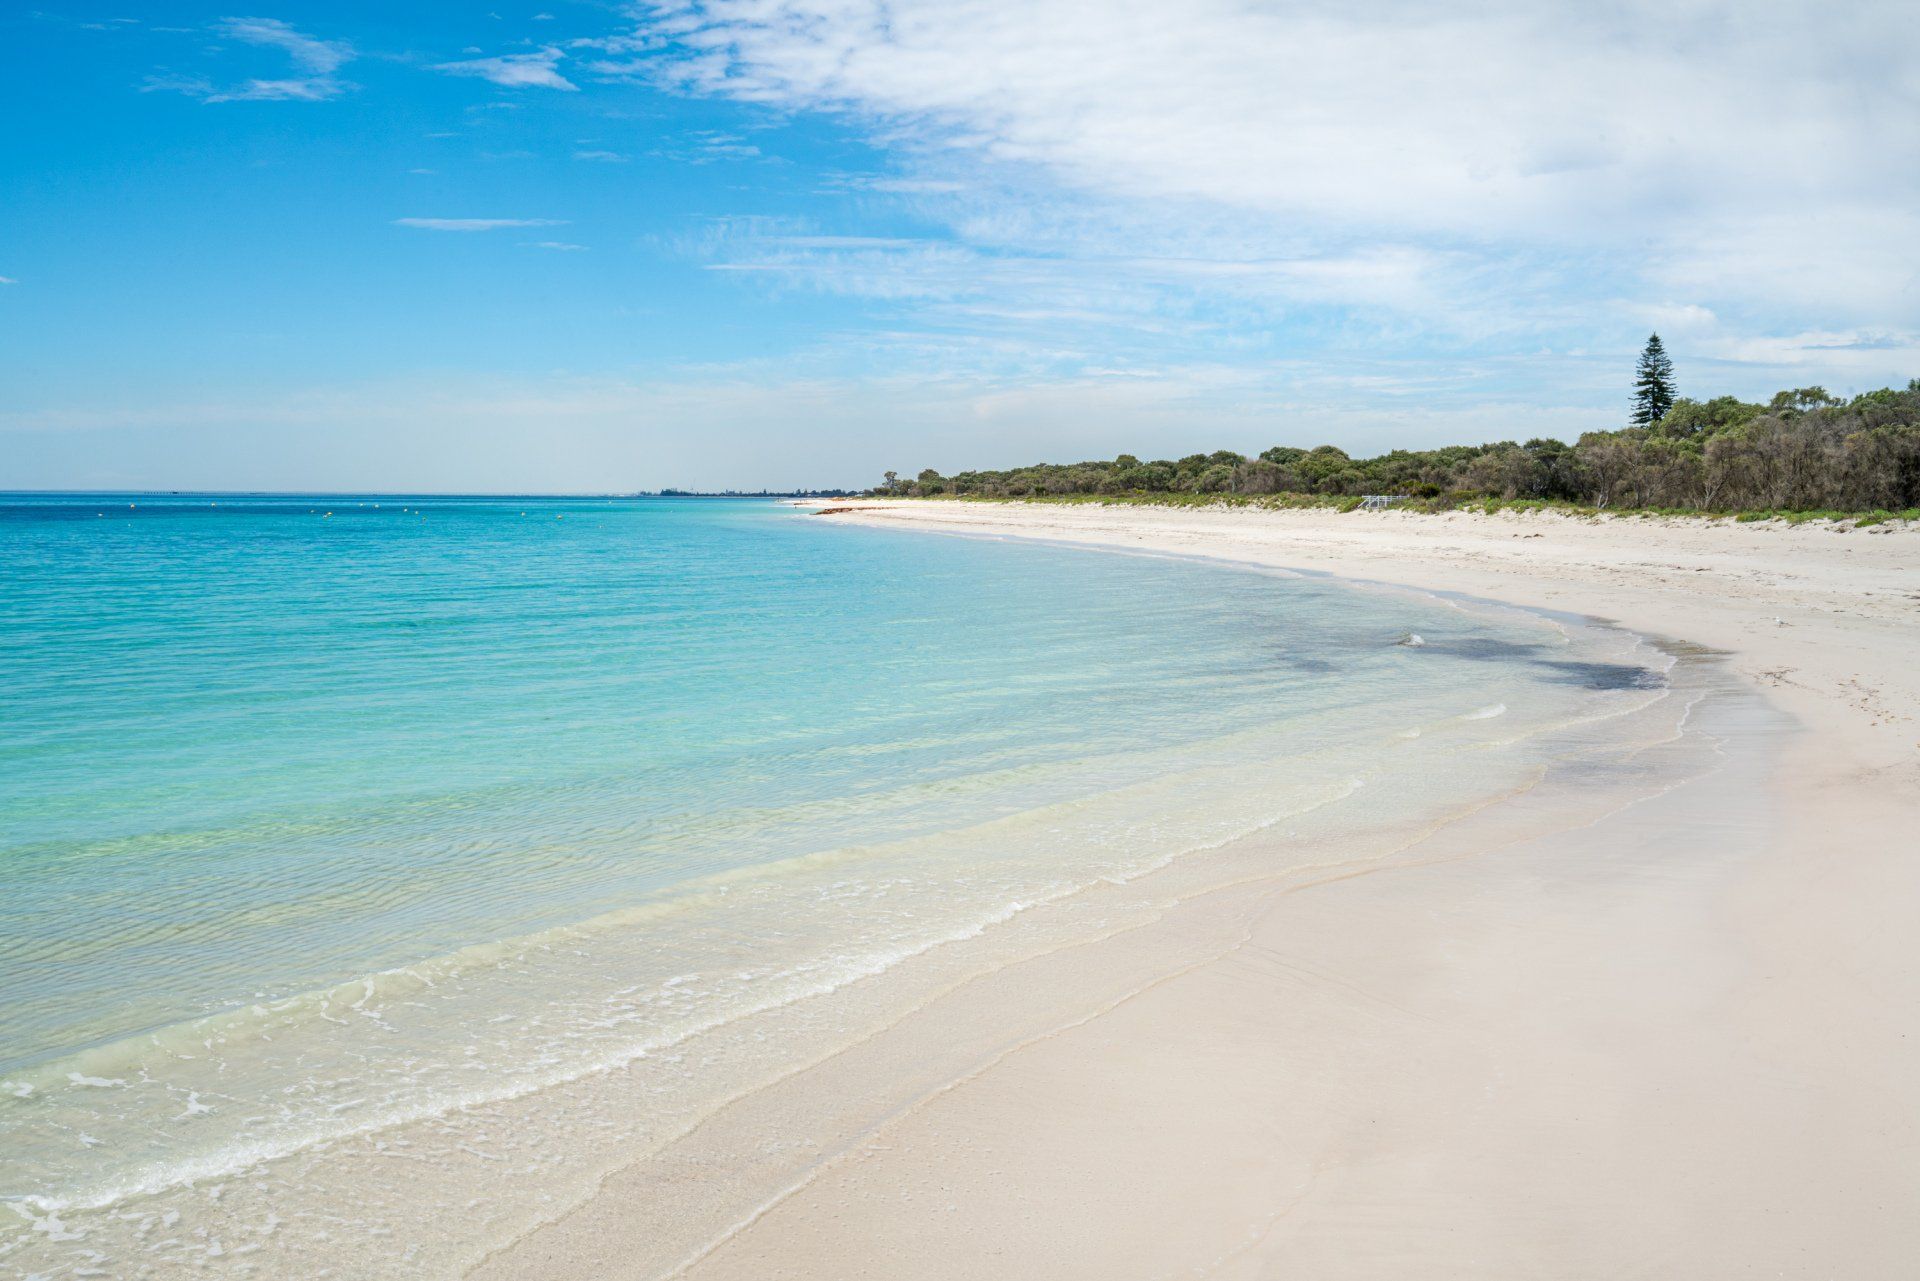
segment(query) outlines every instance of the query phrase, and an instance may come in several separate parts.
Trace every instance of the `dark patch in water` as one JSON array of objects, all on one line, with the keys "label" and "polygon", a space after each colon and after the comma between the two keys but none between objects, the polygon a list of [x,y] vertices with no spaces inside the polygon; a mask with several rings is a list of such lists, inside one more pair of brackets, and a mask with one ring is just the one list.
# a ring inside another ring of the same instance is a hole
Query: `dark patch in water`
[{"label": "dark patch in water", "polygon": [[1562,659],[1547,656],[1559,652],[1544,645],[1496,638],[1475,636],[1448,640],[1428,640],[1420,648],[1423,652],[1444,654],[1476,661],[1499,662],[1524,662],[1544,673],[1545,678],[1553,682],[1597,690],[1651,689],[1664,688],[1668,683],[1665,674],[1639,665]]},{"label": "dark patch in water", "polygon": [[1636,665],[1562,660],[1537,660],[1534,665],[1558,674],[1551,679],[1596,690],[1651,689],[1663,688],[1669,683],[1663,673]]},{"label": "dark patch in water", "polygon": [[1546,647],[1536,643],[1525,643],[1496,638],[1475,636],[1449,640],[1428,641],[1425,648],[1469,659],[1491,661],[1536,660],[1536,656],[1546,651]]}]

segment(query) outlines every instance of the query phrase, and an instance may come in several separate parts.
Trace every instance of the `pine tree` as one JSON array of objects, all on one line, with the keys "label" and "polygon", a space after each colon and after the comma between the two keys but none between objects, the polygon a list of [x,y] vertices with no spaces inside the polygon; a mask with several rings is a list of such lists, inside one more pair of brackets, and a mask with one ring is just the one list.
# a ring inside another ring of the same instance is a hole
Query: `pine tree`
[{"label": "pine tree", "polygon": [[1651,426],[1661,421],[1676,401],[1672,379],[1673,369],[1659,335],[1651,334],[1639,360],[1633,401],[1632,420],[1638,426]]}]

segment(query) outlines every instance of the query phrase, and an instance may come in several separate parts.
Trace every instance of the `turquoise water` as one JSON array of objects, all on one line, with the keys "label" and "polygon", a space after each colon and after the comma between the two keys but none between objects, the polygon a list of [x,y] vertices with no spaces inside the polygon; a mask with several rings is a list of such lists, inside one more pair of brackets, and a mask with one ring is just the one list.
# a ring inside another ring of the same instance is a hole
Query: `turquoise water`
[{"label": "turquoise water", "polygon": [[696,500],[44,495],[0,498],[0,1192],[21,1223],[0,1226],[0,1257],[73,1238],[76,1270],[111,1234],[75,1224],[194,1184],[611,1070],[757,1011],[818,997],[1101,880],[1122,880],[1355,794],[1417,794],[1423,769],[1382,790],[1384,761],[1572,719],[1656,679],[1630,659],[1570,658],[1566,637],[1425,601],[1235,568],[836,525],[773,503]]}]

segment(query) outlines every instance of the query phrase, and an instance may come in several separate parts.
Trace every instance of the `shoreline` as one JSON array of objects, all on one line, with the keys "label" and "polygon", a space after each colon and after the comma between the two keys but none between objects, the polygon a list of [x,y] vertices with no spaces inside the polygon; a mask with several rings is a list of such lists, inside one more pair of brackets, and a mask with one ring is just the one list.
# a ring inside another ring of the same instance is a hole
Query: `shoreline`
[{"label": "shoreline", "polygon": [[[1816,713],[1826,703],[1866,704],[1867,717],[1851,726],[1864,764],[1897,765],[1920,755],[1920,673],[1873,672],[1888,688],[1845,689],[1860,669],[1823,652],[1831,632],[1806,638],[1789,629],[1826,623],[1842,613],[1875,628],[1891,627],[1911,641],[1920,625],[1920,527],[1894,524],[1857,528],[1812,522],[1793,526],[1681,517],[1578,517],[1550,511],[1430,514],[1399,511],[1339,513],[1324,509],[1185,508],[1121,505],[862,499],[858,506],[791,500],[794,507],[832,507],[839,523],[1205,557],[1426,591],[1456,591],[1491,601],[1603,619],[1646,634],[1682,638],[1735,655],[1737,671],[1798,714]],[[1704,582],[1720,589],[1697,611],[1693,589]],[[1751,596],[1745,603],[1722,599],[1730,588]],[[1860,582],[1835,582],[1834,570],[1857,575]],[[1789,628],[1757,640],[1754,629]]]},{"label": "shoreline", "polygon": [[[1664,586],[1635,585],[1622,548],[1560,538],[1556,518],[1473,517],[1436,531],[1443,518],[1180,512],[886,502],[831,516],[837,521],[1234,560],[1617,619],[1632,631],[1687,637],[1728,653],[1727,666],[1793,713],[1802,730],[1785,743],[1777,718],[1752,736],[1780,759],[1709,805],[1666,809],[1697,847],[1682,878],[1666,872],[1674,841],[1613,814],[1584,835],[1551,825],[1502,853],[1495,814],[1452,825],[1450,858],[1310,884],[1220,887],[1183,904],[1163,922],[1044,961],[1058,981],[1053,1006],[1020,1036],[1011,998],[1040,972],[1019,964],[974,980],[855,1049],[891,1061],[912,1086],[886,1106],[843,1105],[836,1149],[671,1270],[634,1266],[634,1213],[749,1134],[807,1145],[821,1136],[783,1133],[781,1105],[885,1069],[839,1061],[812,1065],[718,1118],[703,1163],[616,1173],[583,1205],[494,1255],[470,1276],[986,1276],[1038,1269],[1049,1275],[1263,1275],[1286,1263],[1313,1275],[1618,1275],[1651,1249],[1701,1275],[1741,1275],[1772,1260],[1788,1275],[1884,1275],[1916,1242],[1888,1213],[1919,1190],[1908,1107],[1875,1128],[1870,1101],[1915,1098],[1903,1016],[1920,985],[1896,945],[1902,912],[1919,899],[1912,870],[1870,847],[1913,816],[1897,785],[1912,776],[1912,691],[1832,670],[1866,653],[1892,657],[1912,631],[1912,603],[1836,625],[1902,567],[1885,555],[1753,644],[1752,601],[1733,605],[1687,579],[1686,617],[1657,608]],[[1548,1199],[1539,1191],[1570,1176],[1643,1232],[1626,1256],[1570,1184]],[[1514,1096],[1463,1134],[1445,1123],[1469,1082]],[[1702,819],[1764,796],[1778,802],[1768,824],[1703,831]],[[1554,556],[1493,557],[1490,541],[1543,533]],[[1662,963],[1614,955],[1594,921],[1611,920]],[[1424,1195],[1412,1171],[1439,1172],[1470,1197]],[[1579,1088],[1543,1088],[1515,1065],[1539,1060]],[[1784,580],[1833,568],[1798,551],[1775,567]],[[1603,1131],[1567,1120],[1568,1100],[1613,1116]],[[1561,1144],[1603,1137],[1610,1157],[1569,1159]],[[1621,842],[1641,851],[1627,870],[1595,870]],[[1804,1114],[1786,1135],[1768,1122],[1785,1104]],[[1567,901],[1554,879],[1584,881],[1587,900]],[[1869,849],[1837,871],[1831,859],[1861,840]],[[1313,524],[1362,520],[1361,539]],[[1549,1019],[1551,1035],[1496,1030]],[[1675,1170],[1724,1186],[1696,1194]],[[1676,1163],[1676,1143],[1716,1154]],[[1409,1079],[1402,1058],[1426,1063],[1428,1076]],[[1487,902],[1530,907],[1486,916]],[[1232,1106],[1191,1086],[1209,1080]],[[1249,1117],[1270,1131],[1245,1142]]]}]

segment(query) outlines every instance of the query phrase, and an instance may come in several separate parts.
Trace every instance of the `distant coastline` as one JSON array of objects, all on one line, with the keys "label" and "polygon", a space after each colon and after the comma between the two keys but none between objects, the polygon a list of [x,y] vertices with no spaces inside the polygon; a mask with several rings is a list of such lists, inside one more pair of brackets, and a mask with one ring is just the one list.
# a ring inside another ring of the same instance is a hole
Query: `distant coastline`
[{"label": "distant coastline", "polygon": [[1110,460],[962,471],[948,477],[930,468],[909,479],[890,472],[872,494],[898,497],[1079,498],[1165,504],[1249,503],[1265,506],[1360,506],[1371,498],[1423,510],[1448,510],[1468,506],[1553,506],[1574,510],[1797,518],[1920,519],[1920,378],[1901,389],[1885,388],[1842,399],[1817,386],[1783,391],[1764,404],[1723,396],[1702,402],[1680,397],[1636,415],[1636,424],[1616,431],[1588,431],[1571,444],[1546,437],[1355,457],[1336,446],[1274,446],[1251,458],[1230,449],[1151,461],[1123,453]]},{"label": "distant coastline", "polygon": [[843,499],[857,496],[864,491],[847,489],[739,490],[706,491],[668,488],[652,491],[638,491],[628,497],[688,498],[810,499]]}]

